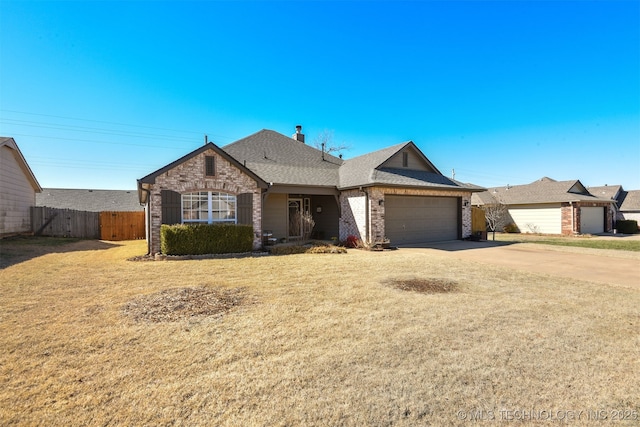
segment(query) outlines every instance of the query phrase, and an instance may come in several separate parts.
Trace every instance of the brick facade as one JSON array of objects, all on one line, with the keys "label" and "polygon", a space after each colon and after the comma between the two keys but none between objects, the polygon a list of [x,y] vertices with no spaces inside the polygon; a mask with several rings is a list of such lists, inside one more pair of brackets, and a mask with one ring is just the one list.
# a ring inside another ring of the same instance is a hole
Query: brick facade
[{"label": "brick facade", "polygon": [[[382,241],[385,237],[385,206],[380,201],[384,201],[385,194],[398,195],[449,197],[462,197],[462,227],[461,234],[464,239],[472,235],[471,222],[471,192],[391,187],[372,187],[361,190],[350,190],[342,192],[340,196],[341,214],[340,223],[340,239],[344,240],[350,235],[354,235],[365,241]],[[368,225],[366,221],[367,207],[370,214]],[[367,230],[371,231],[367,237]]]},{"label": "brick facade", "polygon": [[340,209],[341,215],[339,219],[339,237],[341,241],[345,241],[347,237],[351,235],[356,236],[365,241],[366,229],[366,197],[364,193],[358,190],[348,190],[341,193],[339,198],[340,202]]},{"label": "brick facade", "polygon": [[611,203],[587,202],[575,202],[573,203],[562,203],[561,208],[561,223],[562,221],[561,231],[562,235],[569,235],[582,234],[581,225],[581,207],[601,207],[606,208],[606,214],[604,232],[611,232],[613,229],[614,212]]},{"label": "brick facade", "polygon": [[[157,176],[149,194],[150,233],[149,242],[150,253],[154,254],[160,252],[160,228],[162,221],[161,190],[171,190],[182,194],[200,191],[214,191],[237,195],[247,193],[253,193],[253,220],[254,238],[253,247],[257,250],[261,245],[261,190],[255,180],[227,161],[214,150],[210,149],[179,164],[168,171]],[[215,176],[205,177],[205,156],[215,156]]]}]

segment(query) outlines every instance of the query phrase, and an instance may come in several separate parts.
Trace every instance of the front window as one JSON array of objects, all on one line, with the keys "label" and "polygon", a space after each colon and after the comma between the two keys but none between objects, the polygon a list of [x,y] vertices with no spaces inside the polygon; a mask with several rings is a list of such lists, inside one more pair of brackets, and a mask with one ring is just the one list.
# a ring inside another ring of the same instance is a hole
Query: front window
[{"label": "front window", "polygon": [[236,196],[227,193],[211,192],[196,192],[192,193],[187,193],[182,195],[182,223],[217,223],[221,222],[230,223],[236,223]]}]

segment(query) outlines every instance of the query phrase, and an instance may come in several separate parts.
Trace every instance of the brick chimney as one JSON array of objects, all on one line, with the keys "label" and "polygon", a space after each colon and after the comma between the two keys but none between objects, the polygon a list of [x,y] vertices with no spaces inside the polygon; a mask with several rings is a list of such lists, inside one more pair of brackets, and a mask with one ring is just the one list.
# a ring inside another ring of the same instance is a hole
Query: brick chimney
[{"label": "brick chimney", "polygon": [[305,136],[302,132],[301,134],[302,127],[301,125],[297,125],[295,134],[292,135],[292,138],[297,141],[304,143],[305,141]]}]

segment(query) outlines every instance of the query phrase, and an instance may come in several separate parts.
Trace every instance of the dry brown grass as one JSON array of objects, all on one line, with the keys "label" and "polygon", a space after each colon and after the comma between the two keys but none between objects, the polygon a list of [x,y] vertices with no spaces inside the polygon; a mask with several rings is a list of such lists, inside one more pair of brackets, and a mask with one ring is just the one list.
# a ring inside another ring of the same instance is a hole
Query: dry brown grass
[{"label": "dry brown grass", "polygon": [[[640,294],[634,290],[524,273],[405,250],[374,252],[352,250],[339,256],[306,254],[274,257],[151,262],[125,261],[146,251],[144,242],[136,241],[116,245],[81,241],[61,250],[27,259],[0,270],[0,425],[270,425],[462,425],[458,411],[485,411],[483,416],[501,421],[513,410],[556,411],[640,410]],[[181,288],[209,289],[218,296],[242,287],[243,302],[224,312],[158,322],[135,322],[126,313],[127,304]],[[431,294],[398,290],[386,284],[397,278],[436,278],[457,283],[458,292]],[[564,424],[603,425],[583,417]],[[3,245],[2,257],[12,249]],[[633,425],[638,422],[620,422],[616,425]]]}]

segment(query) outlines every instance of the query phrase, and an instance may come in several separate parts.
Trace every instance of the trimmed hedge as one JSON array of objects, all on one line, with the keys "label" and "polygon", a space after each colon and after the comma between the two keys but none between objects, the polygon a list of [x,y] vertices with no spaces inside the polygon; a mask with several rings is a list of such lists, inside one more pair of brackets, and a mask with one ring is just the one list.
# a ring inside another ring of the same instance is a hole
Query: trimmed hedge
[{"label": "trimmed hedge", "polygon": [[198,255],[211,254],[242,253],[252,251],[254,234],[252,225],[216,224],[184,224],[180,225],[161,225],[161,252],[166,255]]},{"label": "trimmed hedge", "polygon": [[638,224],[636,220],[618,220],[616,223],[616,228],[619,233],[626,234],[633,234],[638,233],[639,229],[638,228]]}]

